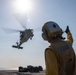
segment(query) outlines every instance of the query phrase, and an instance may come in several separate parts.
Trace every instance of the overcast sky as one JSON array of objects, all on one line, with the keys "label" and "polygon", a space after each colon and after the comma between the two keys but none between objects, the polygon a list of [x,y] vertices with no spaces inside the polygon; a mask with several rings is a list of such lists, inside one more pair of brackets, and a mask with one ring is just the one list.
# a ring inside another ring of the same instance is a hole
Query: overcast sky
[{"label": "overcast sky", "polygon": [[[25,13],[26,23],[26,27],[29,28],[33,28],[34,30],[34,36],[32,40],[29,40],[21,46],[25,47],[22,49],[24,50],[20,50],[12,48],[12,45],[16,45],[15,44],[19,39],[19,33],[10,33],[12,34],[4,32],[3,28],[17,29],[22,30],[23,30],[22,26],[21,26],[19,21],[16,19],[15,14],[18,14],[17,7],[15,10],[15,7],[13,3],[14,2],[16,1],[14,0],[0,0],[0,67],[3,68],[17,68],[19,66],[25,66],[29,65],[38,66],[40,65],[44,67],[45,69],[45,62],[44,55],[45,47],[46,49],[49,45],[49,43],[43,40],[41,36],[41,29],[44,23],[48,21],[54,21],[59,24],[59,25],[63,30],[64,32],[65,30],[67,25],[69,26],[70,30],[72,33],[74,40],[73,47],[75,51],[76,49],[76,36],[75,32],[76,26],[76,0],[28,0],[31,1],[33,3],[31,7],[33,8],[30,12],[24,13],[23,14],[23,16]],[[64,36],[66,37],[66,33]],[[22,14],[23,13],[19,13],[20,14]]]}]

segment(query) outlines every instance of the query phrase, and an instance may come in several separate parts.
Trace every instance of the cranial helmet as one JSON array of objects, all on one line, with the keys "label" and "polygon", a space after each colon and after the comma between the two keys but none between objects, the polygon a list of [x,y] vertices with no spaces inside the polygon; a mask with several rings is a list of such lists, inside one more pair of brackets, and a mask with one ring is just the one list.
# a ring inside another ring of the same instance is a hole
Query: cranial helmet
[{"label": "cranial helmet", "polygon": [[42,33],[43,31],[42,36],[44,40],[47,40],[47,37],[51,38],[57,36],[58,35],[62,35],[63,31],[62,30],[57,23],[56,23],[52,21],[48,21],[50,22],[46,22],[42,28]]}]

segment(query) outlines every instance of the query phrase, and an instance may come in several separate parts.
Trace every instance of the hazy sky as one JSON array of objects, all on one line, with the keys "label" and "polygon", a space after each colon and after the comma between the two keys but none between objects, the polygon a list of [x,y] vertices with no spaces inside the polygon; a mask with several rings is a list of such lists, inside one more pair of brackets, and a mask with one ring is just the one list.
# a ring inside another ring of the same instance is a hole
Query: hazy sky
[{"label": "hazy sky", "polygon": [[[63,30],[64,32],[65,30],[67,25],[69,25],[70,29],[70,30],[72,33],[74,40],[73,47],[75,51],[76,49],[76,36],[75,32],[76,26],[76,0],[28,0],[32,2],[32,7],[31,5],[32,9],[29,12],[25,13],[26,21],[27,22],[26,27],[29,28],[33,28],[34,30],[34,36],[32,40],[28,40],[27,42],[22,45],[25,48],[22,50],[20,50],[12,48],[12,44],[13,46],[19,39],[19,33],[13,33],[9,34],[4,32],[3,29],[4,28],[16,29],[23,30],[22,26],[20,24],[17,19],[16,19],[14,15],[19,13],[20,14],[24,14],[24,13],[20,13],[15,6],[13,2],[17,1],[15,0],[0,0],[0,67],[3,68],[15,68],[19,66],[25,66],[30,65],[37,66],[41,65],[41,66],[45,67],[45,62],[44,55],[45,47],[46,49],[49,45],[49,43],[43,40],[41,36],[41,29],[44,23],[48,21],[54,21],[59,24],[59,25]],[[66,37],[66,33],[64,36]],[[27,21],[28,20],[30,21]]]}]

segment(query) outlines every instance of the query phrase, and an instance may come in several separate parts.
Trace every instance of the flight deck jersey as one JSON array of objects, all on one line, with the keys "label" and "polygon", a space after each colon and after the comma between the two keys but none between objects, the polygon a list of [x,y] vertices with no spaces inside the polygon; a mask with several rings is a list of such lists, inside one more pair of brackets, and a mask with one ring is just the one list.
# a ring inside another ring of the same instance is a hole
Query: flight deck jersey
[{"label": "flight deck jersey", "polygon": [[73,71],[75,64],[75,60],[74,62],[75,56],[74,51],[72,47],[73,39],[71,33],[68,33],[67,35],[67,39],[68,40],[64,41],[60,39],[58,39],[51,43],[51,47],[50,45],[45,51],[45,56],[46,70],[46,75],[71,75],[71,71]]}]

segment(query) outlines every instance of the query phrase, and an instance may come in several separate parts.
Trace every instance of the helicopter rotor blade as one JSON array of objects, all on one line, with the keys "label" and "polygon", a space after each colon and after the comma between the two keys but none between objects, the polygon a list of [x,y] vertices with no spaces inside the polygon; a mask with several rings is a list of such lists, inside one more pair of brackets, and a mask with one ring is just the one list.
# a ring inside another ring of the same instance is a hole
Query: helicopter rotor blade
[{"label": "helicopter rotor blade", "polygon": [[26,29],[26,27],[24,23],[20,23],[23,28]]},{"label": "helicopter rotor blade", "polygon": [[15,17],[16,19],[25,30],[26,28],[27,19],[26,15],[15,14]]},{"label": "helicopter rotor blade", "polygon": [[7,33],[12,33],[21,32],[23,31],[15,29],[3,28],[3,30]]}]

